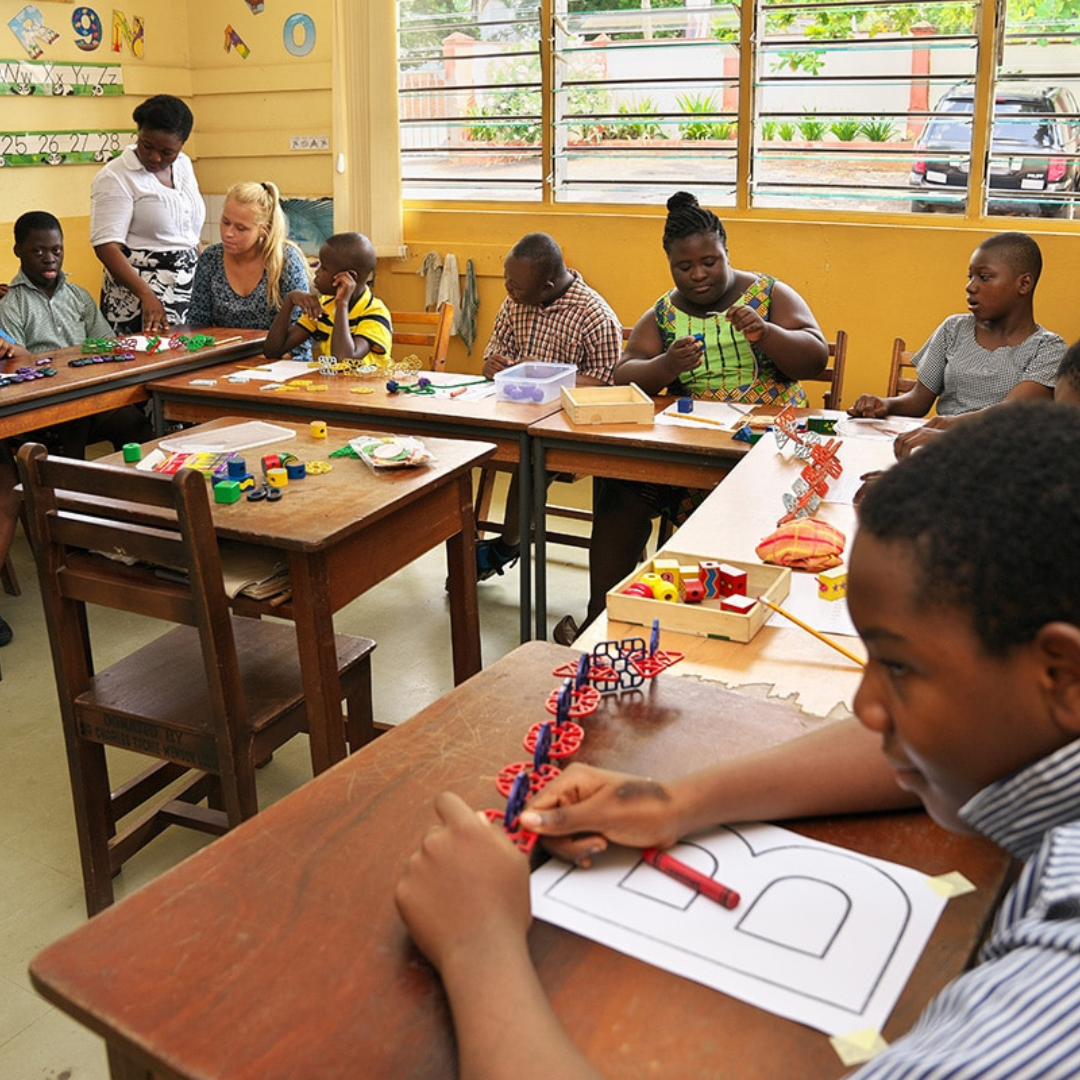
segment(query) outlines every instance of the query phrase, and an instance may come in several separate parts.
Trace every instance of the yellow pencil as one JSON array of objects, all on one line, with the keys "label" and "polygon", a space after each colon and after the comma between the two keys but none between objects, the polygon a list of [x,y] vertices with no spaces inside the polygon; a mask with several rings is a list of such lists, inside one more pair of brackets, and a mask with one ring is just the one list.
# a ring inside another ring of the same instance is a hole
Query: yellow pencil
[{"label": "yellow pencil", "polygon": [[708,424],[725,428],[729,428],[729,424],[712,418],[708,418],[687,413],[677,413],[672,414],[683,420],[688,420],[696,422]]},{"label": "yellow pencil", "polygon": [[758,601],[764,604],[769,608],[787,619],[842,654],[849,659],[860,666],[865,666],[866,661],[843,647],[783,608],[762,596],[757,596]]},{"label": "yellow pencil", "polygon": [[213,345],[218,346],[234,342],[243,340],[243,335],[237,335],[226,338],[215,341]]}]

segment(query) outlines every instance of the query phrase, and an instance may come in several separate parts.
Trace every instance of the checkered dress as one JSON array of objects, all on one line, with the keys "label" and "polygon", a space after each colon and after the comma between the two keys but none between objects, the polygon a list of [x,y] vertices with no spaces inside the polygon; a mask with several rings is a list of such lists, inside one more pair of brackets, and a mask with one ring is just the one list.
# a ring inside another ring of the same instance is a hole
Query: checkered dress
[{"label": "checkered dress", "polygon": [[986,350],[976,340],[976,321],[973,315],[966,313],[951,316],[944,321],[912,359],[917,369],[919,381],[938,396],[937,410],[940,415],[955,415],[985,408],[999,403],[1021,382],[1029,381],[1053,388],[1057,370],[1066,349],[1066,342],[1058,335],[1040,328],[1018,345]]}]

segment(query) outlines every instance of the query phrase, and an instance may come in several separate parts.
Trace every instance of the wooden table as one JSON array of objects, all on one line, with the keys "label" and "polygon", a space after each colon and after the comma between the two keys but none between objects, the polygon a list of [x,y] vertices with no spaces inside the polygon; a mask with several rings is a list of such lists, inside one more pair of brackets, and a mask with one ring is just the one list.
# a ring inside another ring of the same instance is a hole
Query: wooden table
[{"label": "wooden table", "polygon": [[[708,490],[715,488],[751,447],[748,443],[734,439],[730,431],[702,423],[694,427],[663,423],[650,425],[628,424],[577,425],[562,410],[529,426],[534,472],[534,521],[536,638],[547,638],[546,555],[546,472],[565,472],[632,481],[658,483]],[[653,401],[657,414],[672,405],[672,399],[664,396]],[[797,414],[808,415],[815,410],[800,409]],[[773,409],[757,409],[754,414],[777,411]]]},{"label": "wooden table", "polygon": [[[226,378],[239,367],[231,362],[199,373],[198,380],[217,380],[213,386],[193,384],[190,376],[173,376],[153,381],[149,386],[154,402],[156,423],[173,420],[200,422],[235,413],[308,423],[311,419],[324,419],[337,424],[423,436],[434,435],[450,438],[480,439],[495,444],[494,462],[508,465],[518,471],[522,537],[529,537],[533,502],[529,426],[561,408],[558,400],[542,404],[404,394],[389,395],[382,380],[364,380],[343,377],[322,378],[313,370],[312,378],[328,387],[326,391],[294,390],[282,392],[262,390],[259,383],[229,383]],[[529,543],[523,543],[519,560],[521,641],[531,638],[532,581]],[[352,392],[362,387],[374,390],[369,395]]]},{"label": "wooden table", "polygon": [[[670,634],[665,639],[671,647],[687,653],[679,673],[697,675],[732,687],[767,686],[776,694],[796,699],[809,714],[822,717],[849,713],[862,669],[776,614],[749,643],[744,644],[686,634]],[[781,498],[801,470],[801,463],[780,457],[773,436],[766,436],[739,462],[667,543],[668,549],[690,557],[759,562],[754,547],[773,530],[784,511]],[[891,440],[846,439],[838,454],[847,476],[859,476],[868,471],[890,467],[894,460]],[[846,537],[849,550],[857,524],[853,505],[825,502],[815,516],[836,526]],[[588,649],[597,641],[641,631],[627,623],[613,622],[603,616],[583,630],[577,644]],[[838,639],[849,651],[862,652],[857,638],[845,637]]]},{"label": "wooden table", "polygon": [[[44,996],[106,1039],[116,1080],[266,1080],[388,1078],[402,1080],[448,1080],[457,1075],[449,1013],[438,978],[412,946],[391,899],[401,865],[434,820],[431,797],[448,786],[477,808],[502,806],[492,781],[501,765],[522,759],[521,737],[555,684],[551,669],[577,653],[535,641],[523,646],[392,731],[39,954],[31,965],[31,979]],[[574,1040],[606,1075],[624,1080],[699,1076],[832,1078],[847,1072],[823,1035],[544,923],[534,923],[529,942],[547,993]],[[660,676],[645,692],[607,697],[588,729],[580,759],[664,778],[798,735],[806,725],[791,706],[755,701],[695,680]],[[945,833],[920,812],[797,822],[801,833],[938,874],[959,869],[978,889],[950,901],[883,1034],[890,1041],[908,1029],[931,995],[966,966],[999,899],[1009,864],[1005,855],[987,841]]]},{"label": "wooden table", "polygon": [[1,361],[0,370],[9,374],[22,366],[33,366],[36,359],[51,357],[58,375],[2,388],[0,392],[0,438],[18,435],[36,429],[131,404],[140,404],[150,398],[147,382],[163,374],[187,372],[219,362],[226,357],[242,357],[260,352],[266,331],[223,328],[209,328],[190,332],[210,334],[219,340],[239,336],[241,340],[222,345],[211,345],[193,352],[181,349],[150,355],[138,353],[135,360],[74,367],[68,361],[82,357],[81,347],[61,349],[35,357]]},{"label": "wooden table", "polygon": [[[333,613],[437,544],[445,542],[450,583],[449,604],[455,682],[462,682],[482,667],[475,573],[466,573],[475,563],[471,469],[489,459],[494,448],[488,443],[431,439],[432,462],[419,468],[383,470],[376,474],[358,459],[332,459],[332,472],[289,483],[281,500],[212,505],[217,536],[279,550],[287,557],[292,587],[292,600],[278,606],[242,600],[241,611],[292,618],[295,624],[311,738],[313,770],[318,773],[345,756],[346,750],[333,633]],[[307,427],[297,427],[295,438],[242,452],[254,473],[258,474],[261,455],[286,449],[306,462],[322,459],[357,435],[357,431],[329,427],[327,439],[314,439]],[[243,421],[234,417],[211,422],[205,430]],[[197,428],[184,432],[185,438],[205,429]],[[104,460],[119,463],[119,454]],[[369,634],[377,640],[377,627]]]}]

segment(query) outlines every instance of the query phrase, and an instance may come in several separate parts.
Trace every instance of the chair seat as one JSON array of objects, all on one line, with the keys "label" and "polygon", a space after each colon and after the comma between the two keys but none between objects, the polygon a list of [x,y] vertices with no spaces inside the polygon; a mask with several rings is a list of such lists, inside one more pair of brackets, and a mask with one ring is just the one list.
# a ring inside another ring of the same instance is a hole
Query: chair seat
[{"label": "chair seat", "polygon": [[[136,739],[140,729],[157,723],[212,740],[214,728],[211,703],[197,628],[179,625],[93,677],[89,688],[75,699],[77,708],[109,717],[130,719],[129,734]],[[303,693],[294,626],[263,620],[234,617],[232,623],[247,712],[246,727],[255,734],[285,713],[303,707]],[[338,667],[343,676],[370,654],[376,645],[371,639],[338,633],[335,637]],[[126,725],[116,724],[117,733],[123,733]]]}]

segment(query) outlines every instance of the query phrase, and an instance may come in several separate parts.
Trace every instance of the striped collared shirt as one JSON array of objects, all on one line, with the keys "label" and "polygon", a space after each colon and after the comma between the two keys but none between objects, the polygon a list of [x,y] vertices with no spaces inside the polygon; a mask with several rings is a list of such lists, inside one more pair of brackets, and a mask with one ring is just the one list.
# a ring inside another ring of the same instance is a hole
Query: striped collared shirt
[{"label": "striped collared shirt", "polygon": [[1070,1080],[1080,1077],[1080,785],[1080,739],[980,792],[961,809],[961,816],[972,827],[1027,862],[999,911],[992,935],[982,949],[978,965],[952,982],[931,1002],[911,1032],[856,1074],[857,1080]]},{"label": "striped collared shirt", "polygon": [[622,345],[621,326],[612,309],[596,291],[587,286],[576,271],[571,271],[574,279],[568,291],[547,306],[524,305],[506,297],[497,313],[492,336],[485,349],[484,357],[499,355],[514,363],[527,359],[576,365],[580,373],[610,384],[613,380],[613,369],[621,357]]}]

